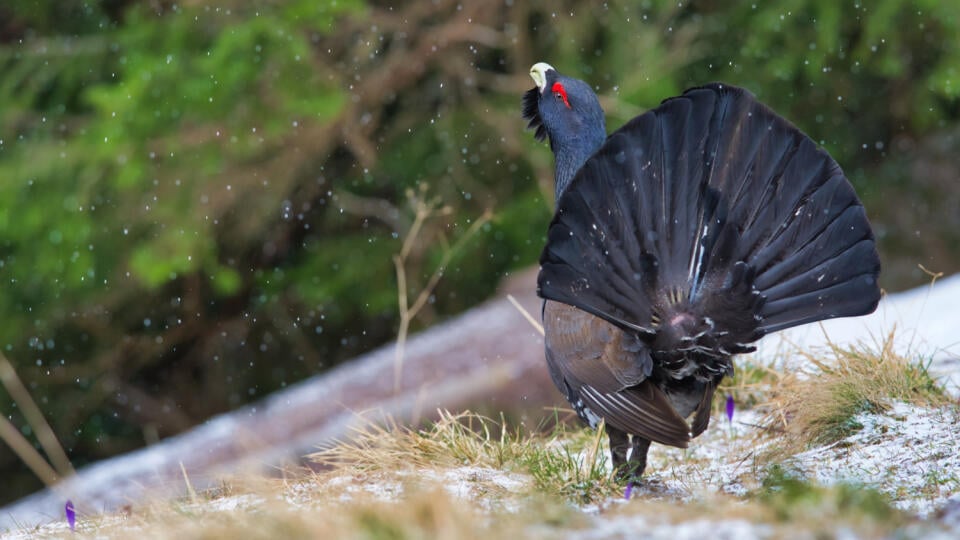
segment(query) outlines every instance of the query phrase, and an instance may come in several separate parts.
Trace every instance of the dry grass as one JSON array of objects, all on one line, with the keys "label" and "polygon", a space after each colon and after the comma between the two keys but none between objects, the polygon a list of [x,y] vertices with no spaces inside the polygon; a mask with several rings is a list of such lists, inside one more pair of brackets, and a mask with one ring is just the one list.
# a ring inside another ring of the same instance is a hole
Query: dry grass
[{"label": "dry grass", "polygon": [[162,537],[212,538],[365,538],[369,539],[440,538],[471,540],[485,538],[491,533],[507,534],[513,520],[502,520],[491,524],[485,515],[471,505],[464,504],[438,488],[409,494],[402,502],[390,502],[370,498],[339,505],[307,511],[277,504],[266,507],[263,511],[238,513],[226,512],[205,515],[199,519],[174,519],[166,525]]},{"label": "dry grass", "polygon": [[[889,497],[870,487],[842,483],[825,487],[787,472],[776,464],[809,445],[834,442],[857,428],[852,421],[859,412],[884,412],[893,399],[938,408],[951,401],[924,367],[894,353],[891,334],[877,349],[833,347],[826,356],[804,355],[813,368],[801,374],[785,373],[746,361],[738,367],[737,377],[721,386],[720,395],[732,394],[740,410],[754,404],[767,411],[768,429],[759,444],[729,434],[700,443],[709,452],[678,451],[653,474],[661,478],[633,491],[635,500],[623,504],[621,487],[611,477],[603,430],[571,429],[560,422],[549,432],[511,427],[504,421],[469,413],[440,413],[438,421],[418,429],[400,426],[388,420],[368,420],[348,439],[309,456],[323,469],[316,473],[293,472],[287,480],[247,477],[226,480],[221,488],[176,501],[144,502],[120,514],[80,517],[77,533],[104,538],[355,538],[375,540],[435,538],[467,539],[492,538],[619,537],[630,531],[643,531],[655,538],[738,537],[746,533],[767,537],[834,537],[844,530],[862,538],[891,537],[918,525],[891,506]],[[743,470],[745,491],[733,496],[715,488],[723,476],[713,466],[736,462],[744,445],[755,463]],[[12,539],[74,537],[63,522]],[[952,471],[941,471],[936,479],[939,495],[943,484],[953,482]],[[700,487],[681,493],[668,486],[687,485]],[[778,450],[764,453],[759,446]]]},{"label": "dry grass", "polygon": [[[495,538],[564,538],[595,534],[599,538],[623,536],[624,531],[647,531],[653,538],[703,538],[697,531],[723,530],[729,538],[746,528],[768,537],[832,537],[844,529],[864,538],[888,537],[903,528],[908,518],[892,509],[885,498],[873,490],[842,484],[826,488],[770,469],[755,490],[742,497],[713,492],[686,501],[667,494],[640,490],[634,501],[624,504],[604,465],[605,449],[591,430],[566,431],[561,427],[549,435],[525,434],[490,419],[467,413],[452,415],[445,412],[437,423],[419,430],[369,423],[351,442],[339,444],[313,456],[329,469],[319,473],[283,480],[247,477],[225,481],[220,489],[177,501],[161,501],[133,507],[123,514],[81,517],[77,533],[102,538],[254,538],[353,538],[375,540],[438,538],[464,539]],[[64,524],[14,538],[73,538]],[[589,492],[600,515],[590,515],[577,509]],[[453,483],[468,483],[471,489],[464,490]],[[512,479],[505,489],[502,474]],[[464,478],[463,471],[473,471],[474,477]]]},{"label": "dry grass", "polygon": [[[891,509],[873,492],[848,486],[820,487],[801,483],[747,500],[718,495],[688,502],[657,497],[643,498],[628,504],[609,504],[599,516],[592,517],[552,497],[526,496],[510,509],[488,508],[478,502],[453,495],[441,485],[424,485],[395,499],[359,493],[349,498],[336,497],[319,479],[298,504],[290,504],[288,488],[278,484],[229,488],[230,498],[213,497],[195,502],[158,503],[120,515],[81,520],[76,532],[82,536],[103,538],[198,539],[350,538],[376,540],[443,538],[468,540],[491,538],[566,538],[583,534],[596,538],[620,537],[624,530],[647,531],[655,538],[668,538],[667,532],[676,528],[678,538],[692,538],[689,529],[710,529],[730,523],[752,524],[771,537],[832,537],[840,530],[856,530],[858,538],[886,538],[904,524],[905,516]],[[77,536],[62,527],[37,531],[28,538],[71,538]]]},{"label": "dry grass", "polygon": [[424,429],[418,430],[398,425],[388,418],[380,422],[369,420],[355,430],[349,441],[335,443],[307,457],[319,464],[334,467],[346,464],[365,470],[394,470],[407,467],[441,467],[464,463],[502,468],[523,458],[529,450],[529,445],[523,443],[523,436],[509,431],[504,421],[498,423],[488,418],[468,412],[457,414],[441,411],[438,421]]},{"label": "dry grass", "polygon": [[[80,520],[76,533],[83,536],[103,538],[211,539],[350,538],[377,540],[431,538],[444,538],[469,540],[520,534],[521,521],[515,516],[506,512],[492,512],[464,502],[437,486],[409,493],[404,498],[392,501],[369,496],[359,496],[341,501],[327,497],[321,492],[314,493],[310,505],[294,505],[283,499],[284,489],[278,485],[270,486],[262,485],[254,491],[234,489],[245,493],[227,498],[215,498],[197,503],[158,503],[137,509],[123,515]],[[62,526],[55,530],[38,530],[28,538],[67,538],[76,536]]]},{"label": "dry grass", "polygon": [[457,414],[441,411],[439,420],[427,428],[418,430],[397,426],[390,422],[367,424],[356,432],[349,442],[341,442],[308,457],[317,463],[335,470],[344,466],[369,473],[393,473],[406,470],[416,470],[419,474],[451,467],[476,466],[523,475],[531,480],[529,494],[538,492],[557,493],[572,502],[589,503],[609,496],[619,490],[607,467],[608,453],[602,431],[570,430],[559,421],[551,434],[524,433],[519,429],[511,430],[502,417],[499,422],[470,412]]},{"label": "dry grass", "polygon": [[767,410],[766,425],[774,430],[784,430],[789,434],[777,447],[776,458],[795,453],[815,445],[825,445],[841,440],[860,429],[855,420],[857,414],[866,412],[883,413],[894,400],[917,405],[936,407],[951,405],[950,398],[924,365],[899,354],[894,350],[894,335],[891,331],[878,347],[858,346],[844,348],[831,344],[825,358],[809,352],[800,353],[814,367],[810,370],[783,375],[771,389],[769,398],[762,406]]}]

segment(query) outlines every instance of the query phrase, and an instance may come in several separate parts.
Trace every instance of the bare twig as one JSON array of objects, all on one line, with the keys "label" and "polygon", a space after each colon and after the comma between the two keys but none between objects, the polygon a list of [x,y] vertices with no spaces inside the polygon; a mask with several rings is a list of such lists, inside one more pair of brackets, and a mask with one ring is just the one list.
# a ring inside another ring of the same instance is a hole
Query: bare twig
[{"label": "bare twig", "polygon": [[48,487],[53,485],[59,480],[56,472],[43,457],[5,416],[0,415],[0,437],[32,472]]},{"label": "bare twig", "polygon": [[398,234],[402,234],[412,226],[401,211],[387,199],[361,196],[352,193],[346,190],[336,190],[337,204],[347,213],[366,218],[373,218],[381,221]]},{"label": "bare twig", "polygon": [[532,326],[542,335],[544,335],[544,329],[541,323],[540,323],[517,301],[513,295],[508,294],[507,298],[511,303]]},{"label": "bare twig", "polygon": [[197,494],[190,481],[185,467],[182,461],[179,463],[180,467],[188,494],[193,504],[198,504],[199,500]]},{"label": "bare twig", "polygon": [[931,278],[930,286],[932,288],[938,278],[942,277],[945,274],[942,272],[935,272],[927,269],[923,265],[918,263],[918,267]]},{"label": "bare twig", "polygon": [[0,381],[17,404],[36,435],[39,442],[59,475],[65,477],[73,474],[74,470],[66,454],[49,424],[43,414],[22,383],[12,365],[4,355],[0,352]]},{"label": "bare twig", "polygon": [[431,217],[449,214],[449,208],[443,207],[437,208],[438,200],[426,201],[411,194],[416,210],[415,218],[405,238],[400,251],[393,259],[398,283],[398,301],[400,320],[395,352],[394,377],[394,389],[399,392],[407,336],[409,332],[409,325],[426,304],[443,275],[448,264],[453,257],[492,217],[492,211],[486,210],[455,243],[444,251],[442,259],[411,305],[407,291],[406,263],[425,221]]}]

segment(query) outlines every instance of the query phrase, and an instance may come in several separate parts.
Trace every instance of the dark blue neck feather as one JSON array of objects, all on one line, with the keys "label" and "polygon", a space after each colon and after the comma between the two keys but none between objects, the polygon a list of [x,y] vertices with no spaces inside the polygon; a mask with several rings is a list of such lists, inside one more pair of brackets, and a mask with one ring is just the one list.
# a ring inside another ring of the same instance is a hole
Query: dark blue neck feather
[{"label": "dark blue neck feather", "polygon": [[555,195],[557,201],[583,165],[602,145],[606,137],[604,126],[600,125],[577,136],[564,138],[558,141],[551,139],[551,145],[555,158]]}]

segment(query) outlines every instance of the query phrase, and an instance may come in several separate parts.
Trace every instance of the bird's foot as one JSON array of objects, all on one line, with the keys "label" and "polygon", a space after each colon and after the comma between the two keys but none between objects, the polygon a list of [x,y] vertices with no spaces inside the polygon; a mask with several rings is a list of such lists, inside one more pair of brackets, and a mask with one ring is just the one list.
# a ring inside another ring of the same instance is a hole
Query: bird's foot
[{"label": "bird's foot", "polygon": [[624,497],[629,500],[633,489],[641,484],[641,479],[644,467],[640,464],[631,460],[621,464],[615,470],[615,478],[618,482],[626,484]]}]

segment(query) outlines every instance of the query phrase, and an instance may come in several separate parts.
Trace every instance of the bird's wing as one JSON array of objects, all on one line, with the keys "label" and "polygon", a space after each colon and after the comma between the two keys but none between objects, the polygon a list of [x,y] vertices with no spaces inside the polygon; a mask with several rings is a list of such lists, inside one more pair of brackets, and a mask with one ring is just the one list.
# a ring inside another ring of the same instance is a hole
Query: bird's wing
[{"label": "bird's wing", "polygon": [[562,361],[562,369],[584,384],[588,384],[601,391],[611,393],[640,383],[650,375],[652,368],[652,361],[645,345],[634,336],[607,322],[568,305],[549,301],[544,306],[543,315],[546,345],[557,355],[557,359]]},{"label": "bird's wing", "polygon": [[581,386],[580,395],[583,402],[608,423],[619,430],[662,444],[686,449],[691,439],[690,426],[676,411],[663,393],[651,380],[647,379],[640,384],[616,393],[604,393],[588,385]]},{"label": "bird's wing", "polygon": [[685,448],[690,439],[690,426],[676,411],[667,398],[648,378],[652,368],[652,361],[647,348],[637,337],[601,319],[565,304],[547,301],[544,308],[545,341],[548,361],[554,375],[562,377],[557,386],[569,388],[568,397],[575,405],[578,399],[594,413],[616,428],[664,444]]},{"label": "bird's wing", "polygon": [[708,427],[711,415],[713,398],[716,387],[716,383],[709,382],[706,387],[704,393],[700,402],[695,410],[694,417],[691,426],[692,437],[697,437]]}]

